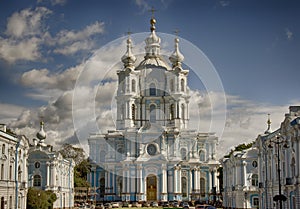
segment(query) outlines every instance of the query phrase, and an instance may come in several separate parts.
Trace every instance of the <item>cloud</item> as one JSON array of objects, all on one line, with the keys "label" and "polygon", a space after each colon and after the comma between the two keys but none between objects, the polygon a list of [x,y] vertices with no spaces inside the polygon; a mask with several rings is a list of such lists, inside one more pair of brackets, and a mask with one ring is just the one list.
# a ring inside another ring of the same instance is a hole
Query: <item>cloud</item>
[{"label": "cloud", "polygon": [[7,24],[6,35],[16,38],[20,38],[28,36],[33,36],[41,34],[43,29],[42,24],[43,26],[42,22],[46,17],[47,19],[48,15],[52,13],[52,11],[44,7],[38,7],[34,9],[29,8],[19,11],[21,12],[16,12],[12,14],[12,16],[8,18]]},{"label": "cloud", "polygon": [[287,28],[286,27],[285,32],[287,39],[288,40],[290,41],[293,40],[293,32],[291,31]]},{"label": "cloud", "polygon": [[38,38],[33,37],[28,39],[25,39],[21,41],[19,41],[11,39],[4,39],[0,37],[0,58],[1,58],[10,63],[14,63],[15,61],[20,60],[34,61],[40,58],[41,58],[40,46],[41,40]]},{"label": "cloud", "polygon": [[230,5],[230,1],[226,1],[222,0],[223,1],[219,1],[219,4],[223,7],[229,6]]},{"label": "cloud", "polygon": [[50,1],[51,5],[56,6],[54,5],[58,5],[62,6],[66,4],[67,2],[67,0],[38,0],[37,3],[47,2]]},{"label": "cloud", "polygon": [[141,8],[143,13],[151,8],[145,0],[134,0],[135,4],[140,8]]},{"label": "cloud", "polygon": [[[80,52],[88,52],[88,53],[96,47],[96,35],[105,33],[104,22],[97,21],[85,27],[84,29],[76,31],[63,29],[56,34],[51,34],[45,20],[48,19],[53,12],[45,7],[37,7],[35,8],[27,8],[12,14],[7,20],[6,30],[3,37],[0,36],[0,58],[10,63],[14,63],[19,60],[30,61],[47,61],[53,54],[71,55]],[[66,1],[55,0],[54,3],[61,4]],[[44,56],[46,52],[48,56]]]}]

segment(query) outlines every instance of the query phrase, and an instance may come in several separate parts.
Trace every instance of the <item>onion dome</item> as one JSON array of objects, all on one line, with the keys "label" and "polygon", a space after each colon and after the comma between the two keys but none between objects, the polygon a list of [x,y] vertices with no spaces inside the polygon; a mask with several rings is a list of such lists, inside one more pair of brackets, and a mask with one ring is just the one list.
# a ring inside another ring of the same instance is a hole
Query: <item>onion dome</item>
[{"label": "onion dome", "polygon": [[175,38],[175,47],[174,51],[169,58],[169,59],[172,63],[173,67],[179,66],[180,67],[182,62],[184,59],[184,57],[179,50],[179,39],[177,38]]},{"label": "onion dome", "polygon": [[37,138],[41,141],[45,139],[46,139],[46,134],[43,128],[44,127],[44,123],[42,120],[40,123],[40,131],[36,134]]},{"label": "onion dome", "polygon": [[263,133],[268,134],[272,133],[271,126],[270,114],[268,114],[268,118],[267,122],[268,126],[267,130]]},{"label": "onion dome", "polygon": [[125,54],[123,55],[121,59],[124,64],[124,67],[132,67],[136,60],[136,58],[133,54],[131,50],[132,48],[132,42],[130,38],[131,37],[128,37],[127,42],[127,50]]},{"label": "onion dome", "polygon": [[146,45],[145,49],[146,51],[146,57],[144,58],[153,57],[157,57],[160,53],[160,45],[161,39],[157,36],[155,32],[155,28],[156,20],[153,18],[151,18],[150,22],[151,26],[150,28],[151,32],[149,36],[150,37],[147,37],[145,41]]}]

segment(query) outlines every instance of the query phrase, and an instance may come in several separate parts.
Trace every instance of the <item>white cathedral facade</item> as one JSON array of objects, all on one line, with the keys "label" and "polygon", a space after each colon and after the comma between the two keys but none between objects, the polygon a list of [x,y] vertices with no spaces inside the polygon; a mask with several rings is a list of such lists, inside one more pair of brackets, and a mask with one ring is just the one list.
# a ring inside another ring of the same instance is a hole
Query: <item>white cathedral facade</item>
[{"label": "white cathedral facade", "polygon": [[136,63],[136,58],[133,53],[131,39],[127,39],[127,51],[121,59],[125,66],[117,72],[118,78],[118,87],[116,99],[117,103],[117,114],[116,129],[103,134],[90,134],[88,141],[90,151],[89,155],[92,161],[92,169],[88,179],[97,192],[94,199],[108,201],[134,201],[141,202],[145,201],[200,200],[205,201],[212,200],[219,191],[218,171],[219,163],[216,158],[216,147],[218,140],[214,133],[201,133],[188,129],[189,115],[189,103],[190,97],[187,83],[189,70],[183,68],[182,64],[184,57],[179,50],[179,39],[175,38],[175,49],[169,58],[170,64],[160,55],[160,47],[161,39],[157,36],[155,28],[156,20],[152,17],[150,34],[145,40],[145,57],[140,63]]}]

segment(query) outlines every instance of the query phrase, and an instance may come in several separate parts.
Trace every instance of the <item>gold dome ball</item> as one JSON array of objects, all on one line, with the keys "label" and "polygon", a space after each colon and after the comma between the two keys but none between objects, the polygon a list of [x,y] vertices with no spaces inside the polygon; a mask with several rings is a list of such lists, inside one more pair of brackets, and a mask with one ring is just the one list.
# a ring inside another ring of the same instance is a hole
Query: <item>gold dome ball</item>
[{"label": "gold dome ball", "polygon": [[151,18],[150,23],[152,25],[156,24],[156,20],[153,18]]}]

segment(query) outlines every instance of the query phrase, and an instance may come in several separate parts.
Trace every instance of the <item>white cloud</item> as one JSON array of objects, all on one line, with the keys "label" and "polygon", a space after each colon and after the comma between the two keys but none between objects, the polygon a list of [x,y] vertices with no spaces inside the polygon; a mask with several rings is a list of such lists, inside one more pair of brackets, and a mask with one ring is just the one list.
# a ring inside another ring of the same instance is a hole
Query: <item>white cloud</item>
[{"label": "white cloud", "polygon": [[62,6],[66,4],[67,2],[67,0],[37,0],[37,3],[47,2],[50,1],[50,2],[54,7],[54,5],[58,5]]},{"label": "white cloud", "polygon": [[287,28],[285,30],[286,35],[287,39],[287,40],[291,41],[293,38],[293,32]]},{"label": "white cloud", "polygon": [[30,8],[22,10],[19,12],[15,12],[12,16],[8,18],[7,25],[6,34],[15,38],[21,38],[25,36],[32,36],[37,35],[42,33],[43,28],[42,20],[48,17],[48,15],[52,13],[52,11],[44,7],[38,7],[34,9]]},{"label": "white cloud", "polygon": [[4,39],[0,37],[0,58],[1,58],[10,63],[12,63],[18,60],[23,60],[34,61],[40,58],[41,58],[40,46],[41,40],[38,38],[33,37],[31,38],[20,41],[9,39]]},{"label": "white cloud", "polygon": [[84,40],[88,38],[93,35],[104,33],[104,24],[105,23],[96,21],[96,22],[92,24],[87,26],[81,31],[75,31],[63,30],[58,33],[56,37],[58,44],[64,44],[76,41]]},{"label": "white cloud", "polygon": [[144,12],[150,9],[151,8],[145,0],[136,0],[134,1],[137,6],[142,9],[142,12]]},{"label": "white cloud", "polygon": [[85,50],[85,51],[93,48],[94,46],[94,45],[93,41],[90,41],[87,40],[83,41],[79,41],[75,42],[70,45],[65,45],[61,48],[58,48],[53,51],[58,54],[69,55],[75,54],[76,52]]}]

